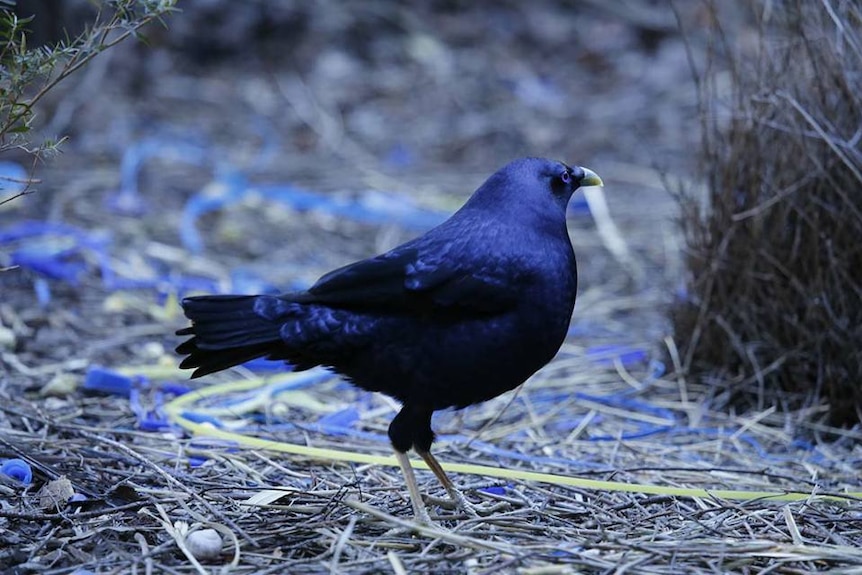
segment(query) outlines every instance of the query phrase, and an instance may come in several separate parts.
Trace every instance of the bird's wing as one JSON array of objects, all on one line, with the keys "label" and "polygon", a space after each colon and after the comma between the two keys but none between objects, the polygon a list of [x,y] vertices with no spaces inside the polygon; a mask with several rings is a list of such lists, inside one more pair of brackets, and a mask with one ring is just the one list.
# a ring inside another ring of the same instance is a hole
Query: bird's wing
[{"label": "bird's wing", "polygon": [[470,266],[465,264],[464,259],[450,253],[435,256],[423,255],[416,248],[406,247],[399,250],[343,267],[326,274],[305,293],[295,297],[297,301],[322,304],[359,310],[367,310],[417,312],[449,309],[461,313],[485,314],[502,312],[514,306],[517,301],[524,279],[501,266]]}]

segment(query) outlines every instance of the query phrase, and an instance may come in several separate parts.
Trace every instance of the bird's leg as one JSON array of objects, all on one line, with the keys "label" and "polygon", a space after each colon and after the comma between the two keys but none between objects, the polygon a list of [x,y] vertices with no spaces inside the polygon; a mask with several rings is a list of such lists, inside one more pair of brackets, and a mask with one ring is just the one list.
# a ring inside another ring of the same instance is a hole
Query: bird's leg
[{"label": "bird's leg", "polygon": [[405,479],[416,519],[421,522],[427,524],[432,524],[430,517],[422,499],[418,486],[414,472],[406,453],[400,451],[395,449],[395,454]]},{"label": "bird's leg", "polygon": [[388,434],[406,482],[416,519],[422,522],[430,524],[431,520],[420,493],[413,469],[406,454],[415,444],[418,438],[429,446],[433,440],[433,432],[430,425],[432,410],[411,404],[405,404],[390,424]]},{"label": "bird's leg", "polygon": [[473,517],[479,517],[479,512],[488,513],[498,510],[499,506],[489,510],[479,510],[467,500],[448,478],[439,463],[429,451],[434,439],[434,434],[431,427],[431,419],[433,410],[420,404],[405,404],[390,424],[388,433],[407,484],[416,519],[430,524],[430,519],[417,485],[414,472],[406,455],[411,446],[423,459],[439,480],[456,506]]}]

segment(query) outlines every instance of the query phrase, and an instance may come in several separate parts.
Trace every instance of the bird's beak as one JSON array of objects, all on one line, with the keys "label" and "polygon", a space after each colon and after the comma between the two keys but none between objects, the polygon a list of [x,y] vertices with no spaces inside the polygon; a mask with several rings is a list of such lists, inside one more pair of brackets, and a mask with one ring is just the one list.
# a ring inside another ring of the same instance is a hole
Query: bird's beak
[{"label": "bird's beak", "polygon": [[584,177],[580,181],[579,186],[581,187],[594,186],[603,187],[603,181],[596,173],[589,169],[582,166],[581,167],[584,173]]}]

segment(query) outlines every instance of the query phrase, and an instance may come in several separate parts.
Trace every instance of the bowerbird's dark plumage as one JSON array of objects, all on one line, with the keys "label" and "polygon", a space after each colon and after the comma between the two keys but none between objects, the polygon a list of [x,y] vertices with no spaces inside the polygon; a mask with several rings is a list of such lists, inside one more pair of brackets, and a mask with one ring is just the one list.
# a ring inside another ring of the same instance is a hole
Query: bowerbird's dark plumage
[{"label": "bowerbird's dark plumage", "polygon": [[565,213],[570,196],[580,186],[601,185],[601,180],[592,171],[545,159],[527,158],[513,161],[492,175],[452,217],[431,231],[384,254],[345,266],[325,275],[307,291],[280,295],[191,297],[183,300],[183,308],[192,325],[177,334],[193,336],[176,349],[184,358],[181,368],[194,368],[193,378],[218,371],[258,357],[286,360],[301,370],[322,364],[366,390],[384,392],[404,405],[389,427],[389,436],[406,476],[415,512],[427,520],[405,453],[412,448],[423,457],[453,497],[463,506],[470,506],[449,481],[429,451],[434,438],[430,417],[435,410],[463,407],[493,398],[518,386],[553,357],[564,340],[575,302],[577,283],[576,258],[568,236]]}]

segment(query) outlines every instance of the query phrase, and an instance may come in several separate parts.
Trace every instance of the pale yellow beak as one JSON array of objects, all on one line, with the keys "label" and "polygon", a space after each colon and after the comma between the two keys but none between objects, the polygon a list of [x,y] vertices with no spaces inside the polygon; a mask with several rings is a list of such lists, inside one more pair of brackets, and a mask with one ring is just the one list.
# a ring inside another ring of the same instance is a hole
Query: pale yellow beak
[{"label": "pale yellow beak", "polygon": [[586,167],[580,166],[584,173],[584,177],[580,180],[579,187],[597,186],[602,187],[603,183],[602,179],[594,172]]}]

